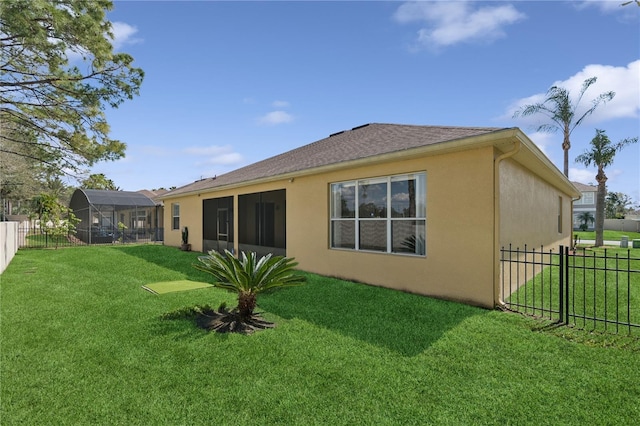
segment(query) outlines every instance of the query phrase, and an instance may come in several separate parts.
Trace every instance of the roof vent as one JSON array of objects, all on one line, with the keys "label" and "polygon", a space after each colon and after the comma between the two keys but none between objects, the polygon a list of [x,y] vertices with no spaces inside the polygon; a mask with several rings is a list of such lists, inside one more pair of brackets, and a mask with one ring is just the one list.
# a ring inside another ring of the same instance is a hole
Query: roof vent
[{"label": "roof vent", "polygon": [[366,127],[370,125],[370,123],[368,123],[366,124],[355,127],[354,127],[350,130],[355,130]]},{"label": "roof vent", "polygon": [[346,131],[340,131],[329,135],[329,137],[332,137],[343,133]]}]

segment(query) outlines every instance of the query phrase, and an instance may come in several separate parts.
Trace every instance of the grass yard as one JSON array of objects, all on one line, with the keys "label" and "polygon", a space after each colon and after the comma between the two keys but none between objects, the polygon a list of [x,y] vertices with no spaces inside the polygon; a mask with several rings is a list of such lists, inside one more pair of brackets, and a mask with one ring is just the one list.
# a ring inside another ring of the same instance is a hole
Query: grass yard
[{"label": "grass yard", "polygon": [[558,329],[548,333],[539,323],[523,317],[309,274],[306,286],[283,289],[257,298],[260,311],[278,327],[248,336],[204,332],[188,320],[165,320],[161,315],[198,304],[235,303],[235,295],[211,288],[155,295],[141,288],[148,283],[181,280],[207,281],[207,275],[189,267],[198,254],[158,245],[135,245],[19,251],[0,279],[0,422],[3,426],[39,424],[66,425],[154,425],[158,424],[223,425],[339,425],[510,424],[615,425],[634,424],[640,416],[640,345],[636,340],[613,348],[608,337],[582,337],[573,330]]},{"label": "grass yard", "polygon": [[[603,239],[606,241],[620,241],[622,236],[627,236],[629,241],[629,245],[631,248],[631,241],[634,239],[640,239],[640,233],[636,232],[628,232],[608,230],[603,230]],[[578,235],[581,240],[595,240],[595,231],[573,231],[573,235]]]},{"label": "grass yard", "polygon": [[53,236],[41,233],[33,233],[26,236],[26,240],[28,247],[33,248],[54,248],[58,246],[61,247],[71,245],[67,237]]},{"label": "grass yard", "polygon": [[[640,280],[640,249],[596,248],[588,249],[578,249],[575,256],[571,256],[569,262],[569,304],[570,322],[581,329],[601,331],[616,331],[622,334],[630,333],[640,337],[640,329],[617,323],[633,324],[640,325]],[[528,267],[528,276],[532,278],[509,297],[508,302],[521,305],[520,312],[548,317],[552,314],[552,319],[559,319],[559,276],[558,257],[545,256],[544,262],[548,265],[552,260],[553,266],[548,266],[534,275],[533,266]],[[535,307],[539,309],[524,308],[524,306]],[[592,318],[598,318],[603,321],[596,321]],[[529,256],[529,261],[533,261],[533,257]],[[537,262],[542,262],[539,256]]]}]

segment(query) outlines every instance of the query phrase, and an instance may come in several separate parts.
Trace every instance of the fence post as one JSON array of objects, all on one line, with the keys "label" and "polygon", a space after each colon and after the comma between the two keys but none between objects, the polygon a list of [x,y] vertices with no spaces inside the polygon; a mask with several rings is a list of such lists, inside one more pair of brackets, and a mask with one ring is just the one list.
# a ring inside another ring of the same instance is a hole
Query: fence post
[{"label": "fence post", "polygon": [[564,300],[565,298],[565,310],[564,308],[565,318],[564,322],[567,326],[569,323],[569,286],[570,282],[569,275],[569,247],[565,247],[565,251],[563,255],[564,259],[564,266],[565,268],[563,273],[565,286],[564,291],[565,295]]},{"label": "fence post", "polygon": [[558,321],[563,324],[564,316],[564,255],[563,257],[564,250],[564,246],[560,244],[559,251],[559,284],[558,288],[559,294],[558,292],[559,302],[559,317]]}]

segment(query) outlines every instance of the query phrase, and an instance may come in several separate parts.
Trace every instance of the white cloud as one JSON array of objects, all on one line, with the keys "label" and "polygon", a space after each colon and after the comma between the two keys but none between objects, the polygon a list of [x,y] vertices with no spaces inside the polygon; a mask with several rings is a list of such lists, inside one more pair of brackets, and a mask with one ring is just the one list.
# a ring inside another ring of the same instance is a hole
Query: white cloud
[{"label": "white cloud", "polygon": [[581,168],[569,168],[569,179],[572,181],[578,182],[589,185],[597,185],[595,178],[597,172],[595,172],[592,170]]},{"label": "white cloud", "polygon": [[487,6],[476,7],[481,3],[469,2],[415,2],[405,3],[398,8],[394,15],[396,21],[403,24],[417,21],[427,25],[419,30],[416,42],[419,47],[428,47],[435,48],[453,45],[464,42],[488,42],[505,36],[504,27],[526,18],[524,14],[518,11],[513,5]]},{"label": "white cloud", "polygon": [[392,196],[392,202],[402,202],[409,201],[410,198],[408,193],[397,193]]},{"label": "white cloud", "polygon": [[183,152],[190,155],[201,157],[199,161],[195,164],[198,166],[205,164],[212,165],[226,165],[237,164],[243,161],[242,155],[233,151],[233,149],[230,145],[221,146],[211,145],[213,146],[201,147],[191,147],[185,148]]},{"label": "white cloud", "polygon": [[[597,169],[594,167],[590,168],[569,168],[569,180],[596,186],[598,185],[596,179]],[[620,180],[625,178],[625,172],[620,169],[613,168],[604,170],[607,177],[607,186],[614,184]]]},{"label": "white cloud", "polygon": [[550,157],[550,146],[556,143],[556,140],[553,135],[549,133],[539,132],[532,133],[527,133],[527,135],[542,152],[548,157]]},{"label": "white cloud", "polygon": [[123,22],[112,22],[112,31],[113,35],[112,44],[115,51],[121,47],[126,44],[134,44],[143,41],[139,38],[135,38],[134,36],[137,32],[139,30],[135,27]]},{"label": "white cloud", "polygon": [[273,102],[272,105],[275,108],[286,108],[290,106],[290,103],[286,101],[278,100],[277,100]]},{"label": "white cloud", "polygon": [[[113,38],[111,38],[111,43],[114,49],[117,50],[121,47],[128,44],[134,44],[142,41],[142,39],[132,37],[138,32],[137,28],[122,22],[112,22],[112,30]],[[69,62],[73,63],[82,61],[91,56],[90,52],[80,47],[74,46],[74,49],[65,49],[65,54]],[[104,35],[109,39],[109,35]]]},{"label": "white cloud", "polygon": [[205,161],[198,162],[197,165],[207,164],[210,165],[230,165],[237,164],[243,161],[242,155],[238,153],[233,152],[231,153],[220,154],[209,158]]},{"label": "white cloud", "polygon": [[630,4],[622,6],[629,0],[583,0],[575,3],[576,8],[581,9],[592,7],[596,8],[605,13],[622,13],[631,17],[635,12],[636,16],[639,9],[635,1]]},{"label": "white cloud", "polygon": [[292,115],[284,111],[279,110],[277,111],[273,111],[259,118],[258,120],[259,124],[274,125],[292,122],[294,118]]},{"label": "white cloud", "polygon": [[[618,67],[606,65],[594,64],[588,65],[582,70],[565,80],[553,82],[549,87],[558,86],[569,90],[572,96],[577,96],[580,92],[582,84],[588,78],[597,77],[597,81],[586,91],[578,107],[577,118],[592,105],[591,101],[596,98],[602,93],[612,91],[616,93],[614,98],[605,104],[601,104],[583,123],[583,125],[590,125],[617,118],[634,118],[639,116],[640,110],[640,60],[636,60],[626,66]],[[525,105],[537,103],[544,101],[546,92],[520,99],[510,105],[504,117],[512,117],[514,112]],[[525,117],[520,117],[517,121],[534,126],[541,124],[545,120],[542,115]]]}]

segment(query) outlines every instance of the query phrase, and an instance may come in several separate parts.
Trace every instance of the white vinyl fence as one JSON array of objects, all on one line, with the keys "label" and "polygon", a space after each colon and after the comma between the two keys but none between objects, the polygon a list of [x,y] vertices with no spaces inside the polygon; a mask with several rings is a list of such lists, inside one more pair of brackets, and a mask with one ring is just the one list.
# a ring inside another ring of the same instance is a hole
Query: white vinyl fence
[{"label": "white vinyl fence", "polygon": [[13,258],[19,247],[18,240],[18,230],[19,222],[0,222],[0,273],[4,272],[4,271]]}]

